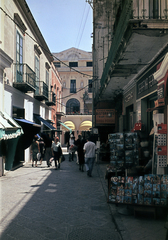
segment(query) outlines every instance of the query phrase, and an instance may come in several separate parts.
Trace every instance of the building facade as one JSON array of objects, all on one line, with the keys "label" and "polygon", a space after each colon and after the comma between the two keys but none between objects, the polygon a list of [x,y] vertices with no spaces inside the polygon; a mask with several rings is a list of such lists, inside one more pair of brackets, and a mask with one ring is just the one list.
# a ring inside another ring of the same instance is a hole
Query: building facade
[{"label": "building facade", "polygon": [[22,126],[24,133],[24,145],[20,154],[14,161],[16,164],[25,161],[30,161],[30,145],[34,134],[41,131],[42,132],[51,133],[53,137],[56,131],[57,113],[62,111],[60,106],[56,105],[56,98],[61,96],[61,81],[58,73],[53,64],[53,57],[38,27],[25,0],[3,0],[0,2],[1,6],[0,15],[0,64],[1,68],[0,75],[0,110],[5,112],[14,119]]},{"label": "building facade", "polygon": [[[93,124],[96,128],[100,126],[96,122],[96,109],[101,109],[103,105],[107,110],[109,105],[115,110],[116,118],[115,126],[111,125],[111,131],[118,131],[119,128],[129,130],[137,120],[136,109],[140,107],[140,103],[136,107],[137,97],[136,84],[139,79],[140,74],[149,66],[166,47],[168,34],[168,17],[167,13],[168,6],[167,1],[115,1],[104,0],[100,1],[89,1],[93,9],[93,76],[99,80],[93,82],[93,103],[94,107],[93,120]],[[134,101],[134,106],[128,107],[128,101]],[[123,93],[127,95],[125,101],[123,106]],[[129,93],[130,87],[132,88],[132,93]],[[109,126],[109,124],[104,124],[104,127]],[[127,109],[123,109],[124,105]],[[127,124],[121,126],[122,123]],[[118,103],[117,107],[115,103]]]},{"label": "building facade", "polygon": [[[105,130],[107,126],[111,129],[109,133],[118,132],[125,132],[138,131],[142,140],[151,138],[153,143],[155,142],[155,136],[158,132],[157,125],[163,124],[167,124],[167,93],[165,89],[167,89],[165,81],[166,77],[165,63],[167,58],[168,46],[168,4],[166,0],[160,1],[135,1],[137,0],[119,1],[102,0],[100,1],[88,1],[93,9],[93,76],[99,80],[93,82],[93,110],[93,126],[98,128],[100,132],[101,126],[97,114],[104,109],[107,111],[110,105],[115,113],[115,120],[111,118],[111,124],[104,122],[103,126]],[[156,173],[166,173],[168,160],[164,166],[157,168]],[[155,154],[153,145],[152,143],[153,153],[153,157],[162,154],[167,160],[167,151]],[[137,123],[144,128],[134,128]],[[101,134],[100,139],[103,139],[103,134]],[[153,163],[157,165],[157,160]]]},{"label": "building facade", "polygon": [[[69,130],[66,126],[70,128],[74,134],[75,138],[84,131],[88,131],[92,126],[92,54],[93,53],[74,48],[71,48],[66,50],[59,53],[52,53],[55,57],[54,64],[58,71],[62,81],[62,97],[60,100],[65,108],[65,114],[62,118],[61,129],[63,130],[62,137],[62,144],[66,144],[68,140]],[[59,122],[58,125],[59,128]]]}]

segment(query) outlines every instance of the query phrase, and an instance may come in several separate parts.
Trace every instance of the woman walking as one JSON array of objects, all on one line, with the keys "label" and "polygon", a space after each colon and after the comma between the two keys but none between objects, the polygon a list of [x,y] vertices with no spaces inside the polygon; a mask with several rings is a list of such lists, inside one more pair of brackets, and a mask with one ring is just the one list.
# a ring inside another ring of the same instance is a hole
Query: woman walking
[{"label": "woman walking", "polygon": [[34,167],[34,163],[35,161],[35,165],[37,168],[37,163],[38,159],[37,158],[37,154],[40,153],[39,142],[37,140],[38,138],[35,134],[32,145],[31,146],[32,161],[32,167]]},{"label": "woman walking", "polygon": [[62,153],[61,145],[59,141],[59,138],[57,137],[56,136],[53,143],[52,144],[52,148],[51,146],[52,150],[52,153],[54,157],[55,165],[55,169],[60,168],[60,164],[59,159],[61,157]]}]

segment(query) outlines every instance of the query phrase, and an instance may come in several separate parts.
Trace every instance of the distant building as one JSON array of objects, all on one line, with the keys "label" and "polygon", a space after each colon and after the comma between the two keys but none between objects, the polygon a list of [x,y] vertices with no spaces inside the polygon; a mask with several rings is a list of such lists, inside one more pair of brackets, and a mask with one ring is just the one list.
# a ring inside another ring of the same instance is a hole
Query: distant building
[{"label": "distant building", "polygon": [[55,57],[54,64],[58,71],[62,81],[62,85],[63,89],[62,94],[62,99],[59,99],[65,107],[65,114],[62,118],[62,122],[60,127],[63,131],[62,144],[64,144],[68,141],[69,132],[68,128],[64,127],[63,124],[72,129],[73,132],[76,139],[78,134],[89,130],[92,126],[92,66],[92,53],[88,52],[75,48],[71,48],[58,53],[52,53]]}]

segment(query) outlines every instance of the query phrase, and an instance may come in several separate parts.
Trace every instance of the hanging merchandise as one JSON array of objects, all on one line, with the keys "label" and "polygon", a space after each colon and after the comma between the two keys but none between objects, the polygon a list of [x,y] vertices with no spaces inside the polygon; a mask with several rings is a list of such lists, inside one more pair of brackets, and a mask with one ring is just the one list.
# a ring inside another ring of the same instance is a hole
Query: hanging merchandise
[{"label": "hanging merchandise", "polygon": [[114,134],[110,134],[108,135],[108,139],[110,146],[110,163],[109,168],[114,171],[123,169],[131,167],[136,166],[139,164],[138,145],[138,137],[137,133],[116,133]]}]

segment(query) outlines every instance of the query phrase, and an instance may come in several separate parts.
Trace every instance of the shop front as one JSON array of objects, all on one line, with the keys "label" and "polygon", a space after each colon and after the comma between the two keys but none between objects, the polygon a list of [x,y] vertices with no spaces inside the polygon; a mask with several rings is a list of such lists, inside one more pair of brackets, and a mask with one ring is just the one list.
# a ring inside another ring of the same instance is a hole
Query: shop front
[{"label": "shop front", "polygon": [[123,115],[119,117],[121,118],[119,119],[123,118],[122,124],[120,124],[119,128],[121,133],[124,129],[124,131],[131,131],[133,129],[135,121],[136,121],[136,89],[135,82],[133,82],[130,87],[130,84],[128,85],[124,88],[123,99]]},{"label": "shop front", "polygon": [[33,122],[29,121],[25,119],[19,118],[15,118],[15,120],[22,128],[24,133],[20,138],[17,145],[16,150],[16,152],[13,165],[16,166],[20,164],[21,162],[25,162],[25,149],[27,149],[32,143],[33,139],[36,134],[40,132],[41,128],[41,125],[39,125]]},{"label": "shop front", "polygon": [[[110,163],[107,167],[107,175],[109,189],[108,192],[108,202],[120,204],[132,205],[135,211],[153,211],[156,216],[156,207],[161,207],[166,208],[168,203],[167,200],[168,178],[167,171],[167,114],[167,93],[168,65],[168,55],[162,54],[155,59],[136,80],[136,89],[133,88],[128,91],[125,91],[124,98],[124,107],[123,111],[125,115],[126,123],[126,131],[108,134],[108,139],[110,147]],[[135,123],[132,129],[130,127],[132,122],[131,119],[131,112],[136,112]],[[133,95],[136,91],[136,100],[133,99]],[[136,107],[134,107],[136,102]]]},{"label": "shop front", "polygon": [[4,163],[5,165],[5,170],[10,170],[12,169],[16,151],[17,146],[19,139],[23,134],[23,130],[22,130],[21,126],[18,125],[17,122],[12,119],[9,115],[4,112],[0,111],[0,175],[1,177],[4,173]]}]

